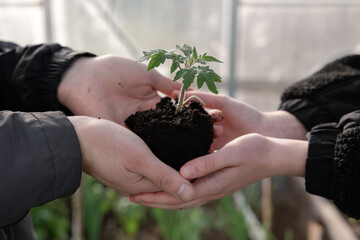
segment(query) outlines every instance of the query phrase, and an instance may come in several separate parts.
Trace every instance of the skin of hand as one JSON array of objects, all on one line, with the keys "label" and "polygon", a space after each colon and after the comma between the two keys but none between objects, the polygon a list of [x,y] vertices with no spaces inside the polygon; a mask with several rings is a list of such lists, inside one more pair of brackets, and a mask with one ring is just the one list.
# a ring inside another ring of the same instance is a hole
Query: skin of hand
[{"label": "skin of hand", "polygon": [[283,175],[304,176],[305,172],[305,165],[308,143],[305,141],[266,137],[259,134],[254,133],[241,136],[228,143],[221,149],[215,152],[195,159],[185,164],[180,171],[181,175],[189,180],[196,179],[193,183],[195,190],[195,198],[187,202],[182,202],[167,193],[161,192],[139,194],[130,197],[130,201],[141,204],[145,206],[169,209],[179,209],[194,207],[204,204],[212,200],[221,198],[245,187],[252,183],[264,178]]},{"label": "skin of hand", "polygon": [[178,199],[186,201],[192,199],[194,195],[194,190],[190,182],[180,176],[178,172],[165,164],[155,157],[143,141],[136,135],[126,128],[109,120],[99,119],[82,116],[77,116],[68,118],[73,125],[78,136],[82,154],[82,165],[83,171],[108,186],[116,190],[122,195],[127,196],[145,192],[164,191]]},{"label": "skin of hand", "polygon": [[[206,103],[206,107],[214,120],[214,128],[215,132],[214,141],[212,145],[212,149],[215,150],[219,149],[227,143],[240,136],[250,133],[258,133],[262,135],[273,137],[282,138],[298,139],[301,140],[305,139],[306,130],[302,124],[291,114],[285,111],[261,112],[251,106],[224,95],[216,95],[209,93],[192,90],[186,93],[186,98],[192,95],[195,95],[199,97]],[[179,91],[174,91],[171,95],[175,97],[179,95]]]},{"label": "skin of hand", "polygon": [[123,125],[126,118],[137,111],[149,109],[155,107],[156,103],[160,101],[159,91],[166,95],[170,95],[173,90],[181,88],[181,84],[170,79],[162,75],[155,70],[147,71],[147,66],[134,60],[112,55],[106,55],[97,57],[82,57],[75,61],[68,70],[66,70],[58,87],[58,99],[61,104],[65,106],[75,115],[83,115],[108,119]]}]

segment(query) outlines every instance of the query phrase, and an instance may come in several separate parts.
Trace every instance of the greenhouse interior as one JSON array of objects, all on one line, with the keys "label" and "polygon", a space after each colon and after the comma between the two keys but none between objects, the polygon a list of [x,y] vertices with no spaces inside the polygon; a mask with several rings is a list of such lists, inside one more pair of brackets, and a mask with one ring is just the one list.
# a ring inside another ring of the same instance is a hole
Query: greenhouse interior
[{"label": "greenhouse interior", "polygon": [[[311,75],[328,63],[344,56],[360,52],[360,1],[354,0],[181,0],[0,0],[1,40],[15,43],[22,47],[31,44],[57,43],[75,50],[89,52],[98,56],[111,54],[136,60],[142,56],[142,52],[152,49],[163,49],[170,50],[184,43],[196,48],[199,54],[206,53],[219,59],[222,63],[209,63],[223,81],[216,83],[220,95],[227,95],[264,113],[279,110],[282,94],[289,86]],[[305,177],[276,176],[259,180],[231,194],[192,208],[180,210],[170,210],[143,206],[129,201],[128,196],[124,196],[83,172],[80,188],[72,196],[55,200],[30,210],[36,239],[43,240],[49,239],[130,240],[245,240],[284,240],[351,240],[360,239],[360,224],[356,219],[348,217],[338,209],[333,202],[323,197],[308,193],[305,188]],[[174,79],[167,62],[157,69],[161,74]],[[205,86],[200,91],[208,92]],[[290,159],[295,156],[285,156]]]}]

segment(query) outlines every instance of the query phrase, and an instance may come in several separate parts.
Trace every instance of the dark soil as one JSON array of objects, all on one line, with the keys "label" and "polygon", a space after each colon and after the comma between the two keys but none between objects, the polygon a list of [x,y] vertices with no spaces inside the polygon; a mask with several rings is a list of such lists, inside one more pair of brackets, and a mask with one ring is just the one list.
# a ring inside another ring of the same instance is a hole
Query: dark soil
[{"label": "dark soil", "polygon": [[214,133],[212,121],[210,116],[203,108],[200,103],[193,101],[188,106],[184,106],[181,112],[175,115],[175,107],[170,98],[165,97],[157,104],[155,109],[137,112],[126,119],[125,123],[132,131],[142,138],[156,156],[165,163],[177,170],[188,161],[208,153],[212,142]]}]

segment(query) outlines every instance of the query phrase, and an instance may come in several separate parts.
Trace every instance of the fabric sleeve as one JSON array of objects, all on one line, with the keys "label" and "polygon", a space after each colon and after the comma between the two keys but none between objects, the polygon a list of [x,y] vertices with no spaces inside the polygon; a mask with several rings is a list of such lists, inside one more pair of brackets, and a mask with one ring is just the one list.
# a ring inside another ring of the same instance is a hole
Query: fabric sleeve
[{"label": "fabric sleeve", "polygon": [[360,219],[360,162],[360,111],[356,111],[343,116],[340,120],[338,124],[332,123],[318,125],[309,132],[309,147],[308,156],[306,164],[306,172],[305,176],[306,184],[306,190],[310,193],[322,196],[332,200],[338,208],[350,217]]},{"label": "fabric sleeve", "polygon": [[55,199],[69,196],[74,193],[80,184],[82,171],[81,162],[81,154],[80,147],[76,133],[73,126],[67,118],[62,112],[27,113],[22,112],[0,111],[0,184],[0,228],[16,222],[24,217],[31,208],[41,205]]},{"label": "fabric sleeve", "polygon": [[338,122],[343,115],[360,109],[360,55],[347,56],[325,65],[322,69],[305,79],[294,84],[284,91],[281,98],[281,104],[279,109],[287,111],[291,113],[301,121],[308,131],[317,125],[330,122]]},{"label": "fabric sleeve", "polygon": [[57,100],[57,88],[61,80],[62,75],[75,60],[80,57],[91,57],[96,56],[90,53],[75,51],[69,48],[56,44],[47,44],[29,45],[25,47],[20,47],[15,44],[0,41],[0,109],[5,110],[30,112],[37,111],[41,112],[46,111],[55,111],[59,110],[69,113]]}]

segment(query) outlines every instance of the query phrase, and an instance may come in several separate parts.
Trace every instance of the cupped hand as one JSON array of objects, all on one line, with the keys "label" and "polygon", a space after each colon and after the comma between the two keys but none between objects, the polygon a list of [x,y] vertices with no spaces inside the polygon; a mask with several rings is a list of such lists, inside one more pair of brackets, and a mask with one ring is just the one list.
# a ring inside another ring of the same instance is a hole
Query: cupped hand
[{"label": "cupped hand", "polygon": [[305,171],[305,163],[307,152],[307,142],[303,141],[264,137],[258,134],[247,134],[234,140],[227,144],[221,149],[211,154],[197,158],[185,164],[180,170],[181,175],[189,180],[196,179],[193,183],[195,190],[195,196],[193,200],[187,202],[183,202],[164,192],[147,193],[131,196],[129,200],[146,206],[169,209],[189,208],[204,204],[212,200],[221,198],[245,187],[254,182],[267,177],[283,175],[303,176]]},{"label": "cupped hand", "polygon": [[[188,91],[186,94],[186,98],[195,95],[201,98],[205,103],[210,115],[212,115],[214,122],[215,133],[214,140],[212,147],[213,150],[217,150],[224,146],[225,144],[242,135],[255,132],[260,132],[259,126],[263,125],[264,115],[251,106],[224,95],[215,95],[211,93],[196,91]],[[174,91],[172,94],[175,96],[179,91]]]},{"label": "cupped hand", "polygon": [[[227,143],[240,136],[251,133],[258,133],[265,136],[281,138],[298,139],[304,140],[307,131],[299,120],[294,116],[288,112],[282,111],[262,112],[247,104],[225,95],[215,95],[210,93],[192,90],[187,92],[185,97],[187,98],[193,95],[200,97],[205,103],[209,113],[213,117],[215,133],[214,140],[212,146],[212,150],[216,150],[221,148]],[[176,90],[172,92],[172,96],[175,97],[180,93]]]},{"label": "cupped hand", "polygon": [[111,120],[123,125],[126,118],[137,111],[153,108],[160,99],[158,92],[159,91],[169,96],[173,90],[180,89],[181,85],[179,82],[173,82],[168,78],[160,74],[155,70],[147,71],[147,66],[134,60],[111,55],[107,55],[93,58],[85,57],[76,60],[64,74],[61,82],[58,88],[58,98],[61,104],[65,105],[75,115],[83,115],[102,118]]},{"label": "cupped hand", "polygon": [[192,200],[195,191],[189,181],[181,177],[179,173],[156,158],[143,141],[131,131],[120,125],[108,120],[80,116],[70,117],[69,118],[75,128],[80,144],[82,155],[83,171],[108,186],[116,190],[122,195],[127,196],[139,193],[161,191],[167,192],[170,195],[182,200]]}]

